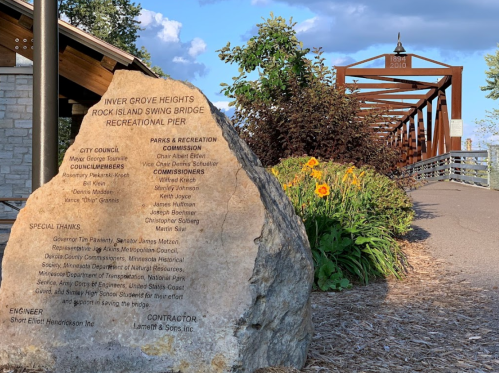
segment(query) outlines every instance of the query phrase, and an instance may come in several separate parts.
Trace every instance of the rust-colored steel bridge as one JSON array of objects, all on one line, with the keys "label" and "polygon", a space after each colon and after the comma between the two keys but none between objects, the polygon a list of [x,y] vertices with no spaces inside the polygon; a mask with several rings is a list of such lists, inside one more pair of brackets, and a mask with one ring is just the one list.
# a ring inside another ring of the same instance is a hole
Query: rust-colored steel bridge
[{"label": "rust-colored steel bridge", "polygon": [[[361,102],[359,117],[379,112],[379,119],[373,126],[373,130],[379,133],[380,138],[390,146],[400,149],[401,159],[398,166],[404,166],[452,151],[461,150],[462,122],[462,66],[452,66],[417,55],[396,53],[379,55],[347,66],[335,66],[337,73],[336,79],[338,86],[347,89],[353,89]],[[451,86],[450,119],[446,90]],[[371,65],[379,66],[380,58],[385,67],[359,67],[371,61]],[[415,61],[423,65],[433,65],[430,67],[411,67]]]}]

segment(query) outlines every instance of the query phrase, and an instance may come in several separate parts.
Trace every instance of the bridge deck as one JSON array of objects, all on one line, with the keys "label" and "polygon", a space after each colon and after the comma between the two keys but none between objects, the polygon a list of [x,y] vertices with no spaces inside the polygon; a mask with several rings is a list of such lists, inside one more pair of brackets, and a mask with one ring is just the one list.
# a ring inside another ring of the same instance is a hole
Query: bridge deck
[{"label": "bridge deck", "polygon": [[458,270],[462,271],[462,276],[474,284],[485,288],[489,288],[498,294],[499,280],[499,192],[452,182],[434,182],[409,193],[413,198],[417,216],[413,225],[426,239],[435,256],[455,265]]}]

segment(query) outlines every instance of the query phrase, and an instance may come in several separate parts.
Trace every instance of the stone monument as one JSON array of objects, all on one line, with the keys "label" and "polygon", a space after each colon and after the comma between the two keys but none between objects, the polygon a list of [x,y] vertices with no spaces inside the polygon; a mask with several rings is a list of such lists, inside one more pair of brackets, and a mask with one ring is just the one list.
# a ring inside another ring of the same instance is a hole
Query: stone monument
[{"label": "stone monument", "polygon": [[55,372],[221,372],[251,372],[265,366],[303,366],[312,332],[309,296],[313,279],[313,263],[304,227],[274,177],[267,173],[224,116],[194,87],[178,81],[149,78],[139,72],[117,71],[109,88],[99,103],[89,110],[74,144],[68,150],[58,175],[33,193],[15,223],[5,252],[0,293],[0,366],[7,364],[43,368]]}]

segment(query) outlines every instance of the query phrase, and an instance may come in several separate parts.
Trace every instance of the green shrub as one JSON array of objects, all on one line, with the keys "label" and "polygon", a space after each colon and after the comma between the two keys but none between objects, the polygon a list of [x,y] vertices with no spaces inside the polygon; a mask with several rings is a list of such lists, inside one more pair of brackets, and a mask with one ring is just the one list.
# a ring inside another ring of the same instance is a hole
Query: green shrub
[{"label": "green shrub", "polygon": [[358,169],[353,166],[343,165],[331,162],[321,163],[314,158],[303,157],[286,159],[270,170],[278,179],[295,207],[296,213],[303,219],[311,246],[316,267],[316,285],[323,290],[340,290],[350,286],[350,280],[366,283],[372,278],[393,275],[399,277],[402,273],[402,253],[393,237],[408,232],[413,215],[412,203],[404,191],[388,178],[369,168]]}]

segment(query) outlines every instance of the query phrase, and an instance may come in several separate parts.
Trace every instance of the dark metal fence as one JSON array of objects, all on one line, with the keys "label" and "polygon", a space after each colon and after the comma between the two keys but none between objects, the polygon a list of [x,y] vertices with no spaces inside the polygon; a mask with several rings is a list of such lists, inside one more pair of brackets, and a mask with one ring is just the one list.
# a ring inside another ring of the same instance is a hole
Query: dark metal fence
[{"label": "dark metal fence", "polygon": [[443,180],[448,180],[483,187],[489,187],[489,171],[488,160],[489,156],[487,150],[482,150],[478,151],[454,151],[444,154],[406,166],[407,172],[418,180],[438,181]]}]

